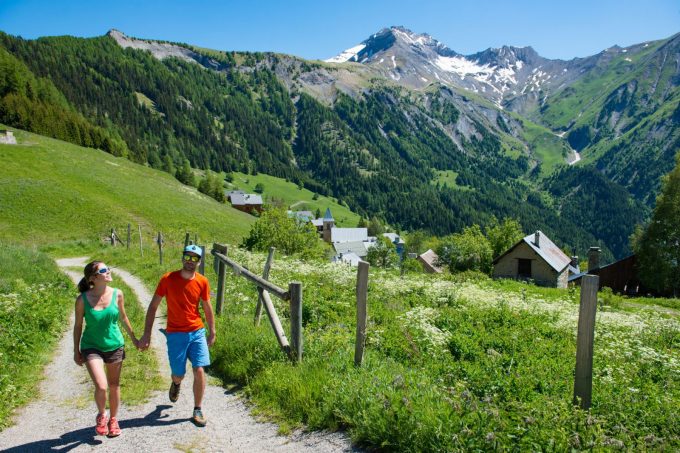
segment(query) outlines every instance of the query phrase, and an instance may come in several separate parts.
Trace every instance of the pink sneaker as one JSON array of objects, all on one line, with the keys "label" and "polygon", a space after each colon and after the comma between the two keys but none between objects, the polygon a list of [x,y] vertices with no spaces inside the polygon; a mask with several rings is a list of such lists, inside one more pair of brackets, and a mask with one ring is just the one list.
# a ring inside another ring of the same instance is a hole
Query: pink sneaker
[{"label": "pink sneaker", "polygon": [[116,417],[111,417],[108,423],[108,434],[107,436],[111,438],[119,436],[121,434],[121,430],[120,428]]},{"label": "pink sneaker", "polygon": [[97,435],[101,435],[103,436],[108,434],[109,432],[108,425],[107,427],[108,418],[106,414],[98,414],[96,418],[96,425],[95,430]]}]

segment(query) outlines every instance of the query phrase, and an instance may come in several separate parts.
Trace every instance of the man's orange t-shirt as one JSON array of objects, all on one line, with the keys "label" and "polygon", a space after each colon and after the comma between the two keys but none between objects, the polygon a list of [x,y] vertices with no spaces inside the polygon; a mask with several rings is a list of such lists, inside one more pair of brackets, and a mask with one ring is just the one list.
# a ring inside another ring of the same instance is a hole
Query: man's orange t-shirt
[{"label": "man's orange t-shirt", "polygon": [[160,280],[154,294],[166,298],[167,306],[167,332],[191,332],[204,327],[199,311],[200,300],[210,301],[210,286],[207,278],[197,272],[192,280],[184,279],[181,275],[181,271],[175,271],[164,274]]}]

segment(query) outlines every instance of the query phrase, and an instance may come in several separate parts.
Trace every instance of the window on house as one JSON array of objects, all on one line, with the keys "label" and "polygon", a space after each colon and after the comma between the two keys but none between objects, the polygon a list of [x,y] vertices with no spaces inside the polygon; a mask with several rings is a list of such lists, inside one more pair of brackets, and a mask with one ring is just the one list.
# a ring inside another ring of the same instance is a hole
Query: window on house
[{"label": "window on house", "polygon": [[529,259],[518,259],[518,277],[521,278],[530,278],[532,277],[531,270],[531,260]]}]

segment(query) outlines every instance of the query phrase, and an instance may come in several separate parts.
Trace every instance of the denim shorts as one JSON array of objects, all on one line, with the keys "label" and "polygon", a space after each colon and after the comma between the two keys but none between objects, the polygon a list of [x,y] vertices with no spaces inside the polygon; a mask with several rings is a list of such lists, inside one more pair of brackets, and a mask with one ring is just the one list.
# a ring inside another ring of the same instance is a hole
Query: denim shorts
[{"label": "denim shorts", "polygon": [[187,357],[191,362],[193,368],[204,367],[210,365],[210,359],[209,350],[207,344],[205,329],[202,328],[192,332],[167,332],[163,329],[162,331],[166,336],[168,355],[172,375],[180,377],[184,376],[186,372],[186,365]]},{"label": "denim shorts", "polygon": [[124,347],[121,347],[112,351],[104,352],[94,348],[87,348],[82,350],[81,353],[82,358],[86,361],[97,359],[101,359],[104,363],[111,364],[121,362],[125,359],[125,354]]}]

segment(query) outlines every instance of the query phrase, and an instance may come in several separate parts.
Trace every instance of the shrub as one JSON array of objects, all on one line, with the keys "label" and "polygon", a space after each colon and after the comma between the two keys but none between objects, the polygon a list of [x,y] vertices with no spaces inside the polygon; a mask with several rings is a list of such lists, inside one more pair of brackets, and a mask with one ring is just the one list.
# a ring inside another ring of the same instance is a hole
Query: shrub
[{"label": "shrub", "polygon": [[250,250],[265,251],[274,246],[282,253],[288,255],[294,255],[307,258],[319,258],[323,256],[323,249],[315,228],[312,224],[300,221],[287,215],[286,210],[278,208],[264,210],[253,226],[248,237],[244,239],[243,246]]}]

